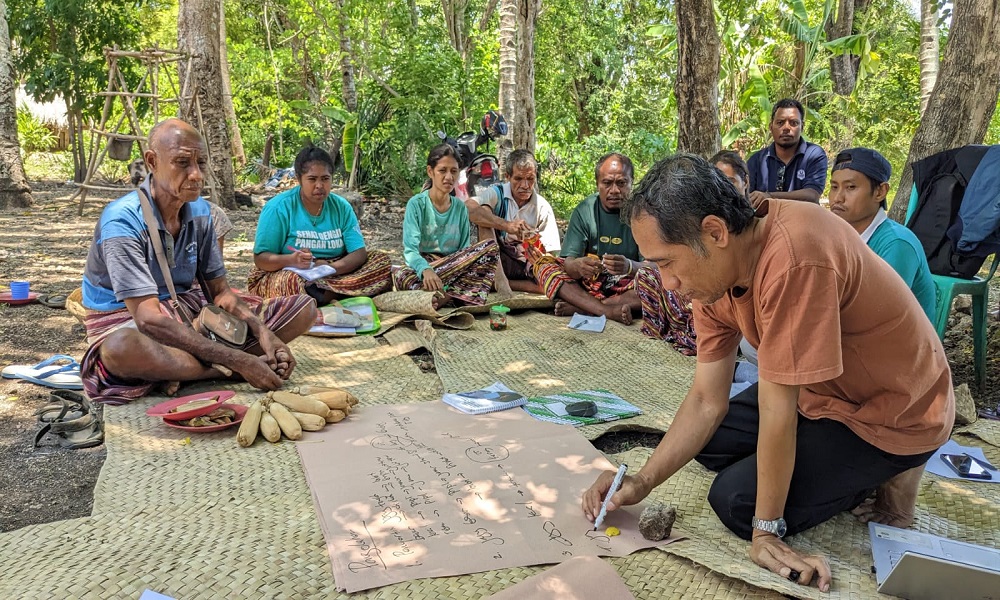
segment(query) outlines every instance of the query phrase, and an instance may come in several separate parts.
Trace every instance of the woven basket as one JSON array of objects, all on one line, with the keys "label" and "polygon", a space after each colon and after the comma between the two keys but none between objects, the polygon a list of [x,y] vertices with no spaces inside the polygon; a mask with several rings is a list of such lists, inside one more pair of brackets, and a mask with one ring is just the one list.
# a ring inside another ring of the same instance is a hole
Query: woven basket
[{"label": "woven basket", "polygon": [[111,137],[107,144],[107,154],[110,158],[121,161],[128,161],[131,159],[134,140],[116,137]]},{"label": "woven basket", "polygon": [[66,301],[65,308],[82,323],[84,323],[87,311],[82,304],[82,288],[76,288],[69,295]]}]

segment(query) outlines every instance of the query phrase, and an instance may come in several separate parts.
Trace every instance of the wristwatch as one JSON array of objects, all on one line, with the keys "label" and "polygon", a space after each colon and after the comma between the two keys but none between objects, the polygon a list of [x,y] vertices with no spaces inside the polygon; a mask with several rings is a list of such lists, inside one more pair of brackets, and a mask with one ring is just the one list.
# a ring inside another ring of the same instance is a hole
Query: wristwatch
[{"label": "wristwatch", "polygon": [[787,531],[786,521],[780,517],[774,520],[763,520],[753,517],[752,522],[752,528],[775,535],[779,538],[783,538]]}]

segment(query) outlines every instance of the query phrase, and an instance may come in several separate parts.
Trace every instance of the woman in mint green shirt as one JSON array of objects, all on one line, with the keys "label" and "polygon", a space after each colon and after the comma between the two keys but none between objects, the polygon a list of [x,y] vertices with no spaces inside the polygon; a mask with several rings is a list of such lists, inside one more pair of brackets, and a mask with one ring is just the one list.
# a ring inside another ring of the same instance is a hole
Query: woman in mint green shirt
[{"label": "woman in mint green shirt", "polygon": [[393,277],[396,288],[400,290],[424,290],[439,293],[435,306],[442,306],[454,300],[468,304],[483,305],[493,282],[498,262],[498,250],[494,240],[487,240],[470,247],[470,222],[466,205],[452,194],[459,177],[459,157],[457,151],[446,142],[431,149],[427,161],[427,172],[431,186],[408,200],[403,225],[403,253],[406,266],[398,270]]},{"label": "woman in mint green shirt", "polygon": [[343,198],[331,192],[333,161],[327,152],[315,146],[307,146],[296,156],[294,167],[299,186],[281,193],[269,200],[262,210],[258,223],[254,248],[255,269],[249,274],[248,287],[250,293],[267,298],[305,293],[315,298],[320,306],[343,296],[373,296],[391,289],[389,254],[378,251],[368,252],[357,218],[351,205]]}]

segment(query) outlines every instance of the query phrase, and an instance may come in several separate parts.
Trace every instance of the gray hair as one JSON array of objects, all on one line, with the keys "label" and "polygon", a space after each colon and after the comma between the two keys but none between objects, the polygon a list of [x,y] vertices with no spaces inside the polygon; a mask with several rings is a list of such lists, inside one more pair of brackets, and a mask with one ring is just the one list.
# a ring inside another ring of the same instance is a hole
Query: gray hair
[{"label": "gray hair", "polygon": [[661,239],[668,244],[682,244],[691,248],[700,256],[707,256],[707,251],[701,241],[701,223],[706,216],[715,215],[724,221],[732,234],[739,234],[753,222],[754,211],[746,197],[740,196],[729,180],[717,169],[702,157],[690,154],[677,154],[656,162],[642,179],[621,208],[621,219],[627,223],[645,214],[656,218]]},{"label": "gray hair", "polygon": [[515,167],[520,168],[530,167],[535,170],[536,179],[538,174],[538,167],[536,159],[530,151],[523,149],[513,151],[509,154],[506,160],[504,170],[505,176],[508,180],[512,177],[513,171]]}]

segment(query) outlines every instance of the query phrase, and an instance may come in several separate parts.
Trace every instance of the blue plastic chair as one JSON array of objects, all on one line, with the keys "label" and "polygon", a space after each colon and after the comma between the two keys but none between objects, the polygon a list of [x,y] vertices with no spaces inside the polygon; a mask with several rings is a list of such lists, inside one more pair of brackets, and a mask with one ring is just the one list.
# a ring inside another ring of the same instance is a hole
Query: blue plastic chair
[{"label": "blue plastic chair", "polygon": [[[996,272],[1000,258],[1000,252],[993,256],[993,262],[985,279],[977,276],[970,280],[932,274],[936,290],[936,313],[934,325],[939,338],[943,340],[954,298],[959,295],[968,294],[972,299],[974,364],[979,390],[984,390],[986,385],[986,361],[987,329],[986,320],[989,301],[989,282]],[[915,184],[912,188],[905,220],[908,224],[916,208],[918,195]]]}]

